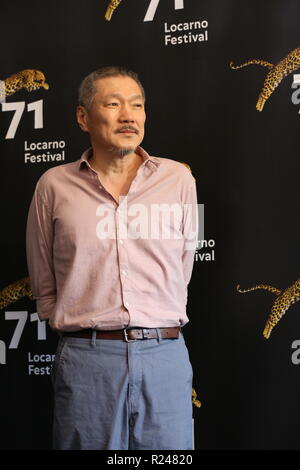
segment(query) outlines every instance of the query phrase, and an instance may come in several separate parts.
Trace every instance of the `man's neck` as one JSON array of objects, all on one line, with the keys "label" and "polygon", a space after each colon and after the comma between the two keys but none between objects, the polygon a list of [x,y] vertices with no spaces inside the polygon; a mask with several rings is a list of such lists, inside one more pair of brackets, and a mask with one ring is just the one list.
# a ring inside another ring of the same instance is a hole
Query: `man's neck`
[{"label": "man's neck", "polygon": [[125,176],[132,173],[137,171],[138,167],[142,164],[143,160],[141,156],[134,151],[131,153],[124,156],[117,155],[112,152],[108,151],[107,152],[99,151],[93,148],[92,154],[89,160],[91,167],[98,173],[106,177],[111,177],[115,178]]}]

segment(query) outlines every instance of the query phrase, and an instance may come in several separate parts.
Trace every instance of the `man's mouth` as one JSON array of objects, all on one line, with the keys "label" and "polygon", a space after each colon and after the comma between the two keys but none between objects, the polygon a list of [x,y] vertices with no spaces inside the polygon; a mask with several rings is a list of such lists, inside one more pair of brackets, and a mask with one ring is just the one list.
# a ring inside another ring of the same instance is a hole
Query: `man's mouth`
[{"label": "man's mouth", "polygon": [[128,126],[121,128],[116,131],[117,133],[132,134],[137,134],[139,133],[138,130],[133,127],[129,126]]}]

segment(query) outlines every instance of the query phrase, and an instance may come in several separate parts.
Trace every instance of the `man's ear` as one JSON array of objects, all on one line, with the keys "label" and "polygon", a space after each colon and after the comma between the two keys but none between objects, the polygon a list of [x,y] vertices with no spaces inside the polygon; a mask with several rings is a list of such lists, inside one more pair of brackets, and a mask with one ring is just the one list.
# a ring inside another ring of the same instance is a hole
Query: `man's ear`
[{"label": "man's ear", "polygon": [[78,105],[76,111],[76,115],[77,121],[80,127],[83,131],[88,132],[87,117],[87,111],[85,107],[81,105]]}]

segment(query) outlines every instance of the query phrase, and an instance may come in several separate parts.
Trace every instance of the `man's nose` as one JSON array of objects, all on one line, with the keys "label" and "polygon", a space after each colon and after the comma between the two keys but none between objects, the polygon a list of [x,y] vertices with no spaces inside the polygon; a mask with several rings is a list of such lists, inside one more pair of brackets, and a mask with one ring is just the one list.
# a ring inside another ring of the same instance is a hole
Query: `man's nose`
[{"label": "man's nose", "polygon": [[125,104],[124,104],[121,109],[120,115],[119,117],[122,122],[134,122],[134,118],[132,110],[130,106]]}]

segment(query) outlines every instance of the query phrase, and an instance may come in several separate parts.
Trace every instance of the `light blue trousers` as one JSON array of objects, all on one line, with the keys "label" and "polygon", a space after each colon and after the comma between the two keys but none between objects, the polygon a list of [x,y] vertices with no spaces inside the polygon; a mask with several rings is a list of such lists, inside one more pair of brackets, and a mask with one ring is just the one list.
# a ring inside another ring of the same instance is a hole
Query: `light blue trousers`
[{"label": "light blue trousers", "polygon": [[150,339],[127,343],[121,340],[87,339],[65,336],[60,339],[52,371],[54,391],[54,421],[53,432],[55,449],[90,450],[161,450],[165,449],[184,450],[193,448],[192,435],[192,369],[183,336],[178,339]]}]

